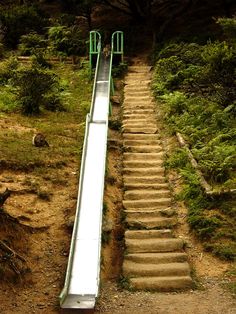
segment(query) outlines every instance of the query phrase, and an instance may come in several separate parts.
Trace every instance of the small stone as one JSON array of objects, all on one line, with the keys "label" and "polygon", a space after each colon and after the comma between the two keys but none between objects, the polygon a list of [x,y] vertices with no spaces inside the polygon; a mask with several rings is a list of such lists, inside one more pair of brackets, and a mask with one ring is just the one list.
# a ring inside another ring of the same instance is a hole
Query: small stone
[{"label": "small stone", "polygon": [[75,219],[75,216],[70,216],[72,217],[69,217],[66,223],[67,227],[69,228],[73,228]]},{"label": "small stone", "polygon": [[105,232],[111,232],[113,229],[113,224],[112,220],[108,219],[106,220],[104,220],[102,230]]}]

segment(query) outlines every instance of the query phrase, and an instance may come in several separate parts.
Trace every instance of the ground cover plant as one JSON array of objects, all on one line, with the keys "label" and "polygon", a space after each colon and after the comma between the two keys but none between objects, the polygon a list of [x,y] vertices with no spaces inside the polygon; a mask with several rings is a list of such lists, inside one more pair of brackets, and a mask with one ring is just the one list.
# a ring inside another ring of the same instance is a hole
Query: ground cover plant
[{"label": "ground cover plant", "polygon": [[[172,42],[164,46],[156,55],[155,73],[153,83],[154,94],[161,106],[165,119],[172,134],[180,132],[187,142],[205,178],[214,189],[219,191],[236,188],[235,172],[236,168],[236,127],[235,120],[236,86],[235,19],[219,19],[218,22],[225,32],[225,38],[213,42],[209,40],[206,44],[200,44],[193,42]],[[189,164],[184,150],[178,149],[167,162],[167,166],[178,168],[184,180],[184,187],[180,197],[187,202],[189,209],[189,223],[205,244],[205,248],[212,251],[220,257],[228,259],[235,259],[236,255],[235,213],[236,209],[235,196],[225,193],[224,196],[207,197],[199,183],[199,179]]]}]

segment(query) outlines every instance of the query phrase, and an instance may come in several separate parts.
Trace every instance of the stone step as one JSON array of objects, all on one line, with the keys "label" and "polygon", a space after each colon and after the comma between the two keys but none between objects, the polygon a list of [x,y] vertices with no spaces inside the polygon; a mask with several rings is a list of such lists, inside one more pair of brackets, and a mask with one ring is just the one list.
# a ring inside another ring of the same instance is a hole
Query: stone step
[{"label": "stone step", "polygon": [[147,160],[135,161],[137,160],[131,161],[123,161],[123,167],[126,168],[140,168],[157,167],[162,166],[163,162],[163,160],[159,159],[157,160]]},{"label": "stone step", "polygon": [[143,134],[155,134],[157,131],[157,127],[153,126],[144,126],[146,127],[142,126],[141,127],[139,126],[123,126],[123,133],[133,133],[138,134],[136,133]]},{"label": "stone step", "polygon": [[143,253],[147,252],[148,253],[157,252],[161,253],[162,252],[170,252],[181,251],[183,248],[183,242],[181,239],[173,238],[159,238],[139,239],[129,239],[125,238],[126,252],[129,253]]},{"label": "stone step", "polygon": [[136,253],[126,255],[125,258],[128,261],[132,261],[138,263],[154,264],[171,263],[175,263],[186,262],[187,260],[187,254],[183,252],[172,252],[168,253]]},{"label": "stone step", "polygon": [[156,175],[160,175],[164,176],[164,168],[162,167],[149,167],[147,168],[123,168],[123,174],[125,175],[129,175],[129,174],[133,176],[143,176]]},{"label": "stone step", "polygon": [[156,125],[156,121],[154,120],[138,119],[139,120],[135,120],[129,121],[131,120],[123,121],[123,127],[131,126],[134,127],[144,127],[144,128],[148,126],[155,127]]},{"label": "stone step", "polygon": [[154,140],[158,140],[160,139],[160,135],[158,134],[129,134],[127,133],[123,135],[123,139],[126,140],[138,140],[142,141],[141,140],[145,141]]},{"label": "stone step", "polygon": [[154,126],[156,126],[156,120],[153,118],[149,118],[145,119],[143,118],[140,118],[136,119],[123,119],[123,121],[122,125],[139,125],[144,126],[152,124]]},{"label": "stone step", "polygon": [[123,200],[123,207],[128,210],[132,210],[133,209],[138,210],[136,209],[151,208],[157,208],[170,207],[171,205],[171,198],[160,198],[158,199],[153,199],[129,200]]},{"label": "stone step", "polygon": [[143,94],[142,96],[142,92],[140,95],[140,92],[137,96],[133,91],[133,93],[131,92],[127,93],[127,91],[124,96],[124,100],[126,101],[127,100],[128,102],[129,98],[131,100],[148,100],[153,101],[153,98],[149,92],[149,95],[146,91],[144,96]]},{"label": "stone step", "polygon": [[129,67],[128,72],[126,75],[126,77],[140,77],[140,76],[144,77],[149,76],[151,77],[152,74],[150,70],[144,69],[141,71],[140,70],[138,71],[129,70],[131,69]]},{"label": "stone step", "polygon": [[162,144],[162,141],[161,141],[157,139],[147,139],[149,140],[141,139],[126,139],[123,141],[123,145],[126,146],[137,146],[142,145],[140,146],[147,145],[158,145]]},{"label": "stone step", "polygon": [[170,197],[170,191],[167,189],[163,190],[129,190],[124,192],[124,199],[127,200],[137,200],[148,199],[163,198]]},{"label": "stone step", "polygon": [[126,190],[137,190],[141,189],[150,190],[162,190],[169,189],[169,184],[167,183],[130,183],[124,182],[125,191]]},{"label": "stone step", "polygon": [[139,77],[135,78],[129,77],[131,78],[126,78],[125,81],[126,84],[133,85],[137,87],[138,86],[142,84],[143,85],[150,85],[151,81],[151,80],[152,79],[143,77],[137,78]]},{"label": "stone step", "polygon": [[132,289],[141,290],[152,291],[167,292],[179,290],[184,290],[189,289],[193,287],[193,282],[190,276],[160,277],[150,277],[144,276],[146,277],[142,277],[132,278],[130,280],[130,288]]},{"label": "stone step", "polygon": [[124,185],[129,184],[148,184],[152,183],[161,184],[166,183],[166,178],[162,176],[158,175],[140,176],[129,175],[125,175],[123,178],[124,182]]},{"label": "stone step", "polygon": [[154,264],[136,263],[132,261],[129,261],[125,259],[123,263],[123,275],[128,277],[131,278],[145,276],[153,276],[158,277],[167,276],[171,277],[172,276],[189,276],[190,274],[190,268],[187,262],[174,263]]},{"label": "stone step", "polygon": [[137,95],[138,96],[134,95],[128,94],[130,95],[125,95],[124,99],[124,103],[129,102],[135,102],[136,104],[137,100],[139,102],[145,102],[149,103],[153,101],[153,99],[150,95],[146,96],[145,94],[145,96]]},{"label": "stone step", "polygon": [[[176,218],[168,217],[156,217],[152,215],[151,217],[136,217],[132,216],[131,211],[128,211],[128,213],[126,217],[126,222],[129,227],[139,229],[144,229],[148,230],[155,229],[163,229],[170,228],[174,227],[177,223],[177,222]],[[127,213],[127,211],[124,212]]]},{"label": "stone step", "polygon": [[173,208],[169,207],[165,208],[165,207],[158,208],[154,207],[155,208],[145,208],[134,210],[136,209],[130,210],[126,210],[124,211],[128,220],[145,220],[150,221],[148,220],[162,217],[161,218],[165,217],[166,218],[170,218],[175,214],[175,210]]},{"label": "stone step", "polygon": [[156,121],[155,118],[155,117],[154,113],[149,114],[151,113],[146,114],[142,113],[134,114],[128,113],[130,114],[123,114],[123,122],[125,121],[136,120],[140,120],[140,119],[144,121],[154,121],[152,120]]},{"label": "stone step", "polygon": [[124,109],[123,112],[123,116],[128,115],[143,114],[155,114],[155,110],[153,109],[146,109],[139,108],[135,109]]},{"label": "stone step", "polygon": [[[162,152],[159,152],[155,153],[145,153],[147,154],[139,153],[124,153],[123,156],[123,160],[126,161],[144,161],[159,160],[163,160],[164,156],[164,153]],[[146,136],[147,134],[140,134],[140,135],[144,135]],[[149,135],[154,135],[152,134],[148,134]],[[125,133],[124,136],[126,135]]]},{"label": "stone step", "polygon": [[173,238],[173,235],[172,230],[168,229],[164,229],[160,230],[126,230],[125,233],[125,238],[128,239],[149,239],[150,237],[153,238]]},{"label": "stone step", "polygon": [[133,96],[138,97],[142,96],[140,97],[144,96],[151,97],[151,94],[149,89],[147,88],[142,90],[142,89],[137,90],[133,89],[127,89],[126,87],[125,92],[125,96],[130,97],[128,96],[132,97]]},{"label": "stone step", "polygon": [[128,69],[129,72],[134,72],[138,73],[142,72],[147,73],[151,71],[151,66],[145,66],[147,65],[140,66],[136,66],[132,65],[134,66],[129,66]]},{"label": "stone step", "polygon": [[133,98],[128,99],[124,99],[123,106],[122,104],[122,108],[127,109],[151,109],[155,110],[156,109],[156,105],[152,98],[145,100],[146,99],[141,99],[138,97],[135,99],[131,99]]},{"label": "stone step", "polygon": [[162,146],[158,145],[148,145],[132,146],[128,145],[130,146],[124,146],[124,148],[125,152],[136,153],[144,153],[142,154],[151,153],[155,153],[162,152],[163,150]]},{"label": "stone step", "polygon": [[124,89],[125,93],[134,92],[132,93],[141,92],[148,92],[150,95],[150,88],[149,84],[145,85],[141,84],[143,85],[138,86],[138,89],[137,86],[128,84],[127,86],[127,83],[124,87]]},{"label": "stone step", "polygon": [[125,100],[123,104],[123,108],[128,109],[151,109],[155,110],[156,108],[156,107],[155,103],[150,100],[136,99],[128,99],[130,100]]}]

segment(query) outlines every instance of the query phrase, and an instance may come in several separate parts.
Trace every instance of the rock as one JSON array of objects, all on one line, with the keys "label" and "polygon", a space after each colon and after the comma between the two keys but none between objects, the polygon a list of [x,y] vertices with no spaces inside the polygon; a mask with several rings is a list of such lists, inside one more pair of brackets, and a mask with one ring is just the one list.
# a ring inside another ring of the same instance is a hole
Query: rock
[{"label": "rock", "polygon": [[103,222],[103,226],[102,228],[103,232],[111,232],[113,229],[113,223],[111,219],[105,219]]},{"label": "rock", "polygon": [[73,228],[75,219],[75,218],[74,214],[73,216],[69,217],[66,223],[66,226],[69,228]]},{"label": "rock", "polygon": [[121,100],[119,96],[114,95],[114,96],[111,97],[111,100],[113,104],[120,105],[121,104]]}]

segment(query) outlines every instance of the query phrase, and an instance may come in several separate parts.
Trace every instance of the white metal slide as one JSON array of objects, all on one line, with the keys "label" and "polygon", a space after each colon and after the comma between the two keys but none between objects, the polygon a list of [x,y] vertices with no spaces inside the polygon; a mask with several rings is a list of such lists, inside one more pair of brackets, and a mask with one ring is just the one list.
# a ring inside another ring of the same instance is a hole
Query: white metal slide
[{"label": "white metal slide", "polygon": [[111,72],[112,62],[112,54],[106,58],[100,52],[97,61],[90,114],[87,115],[86,128],[81,166],[79,187],[76,214],[67,269],[65,283],[64,287],[60,295],[60,304],[62,308],[79,309],[89,309],[94,308],[97,295],[98,295],[100,270],[101,234],[103,203],[104,183],[106,160],[108,120],[110,100]]}]

